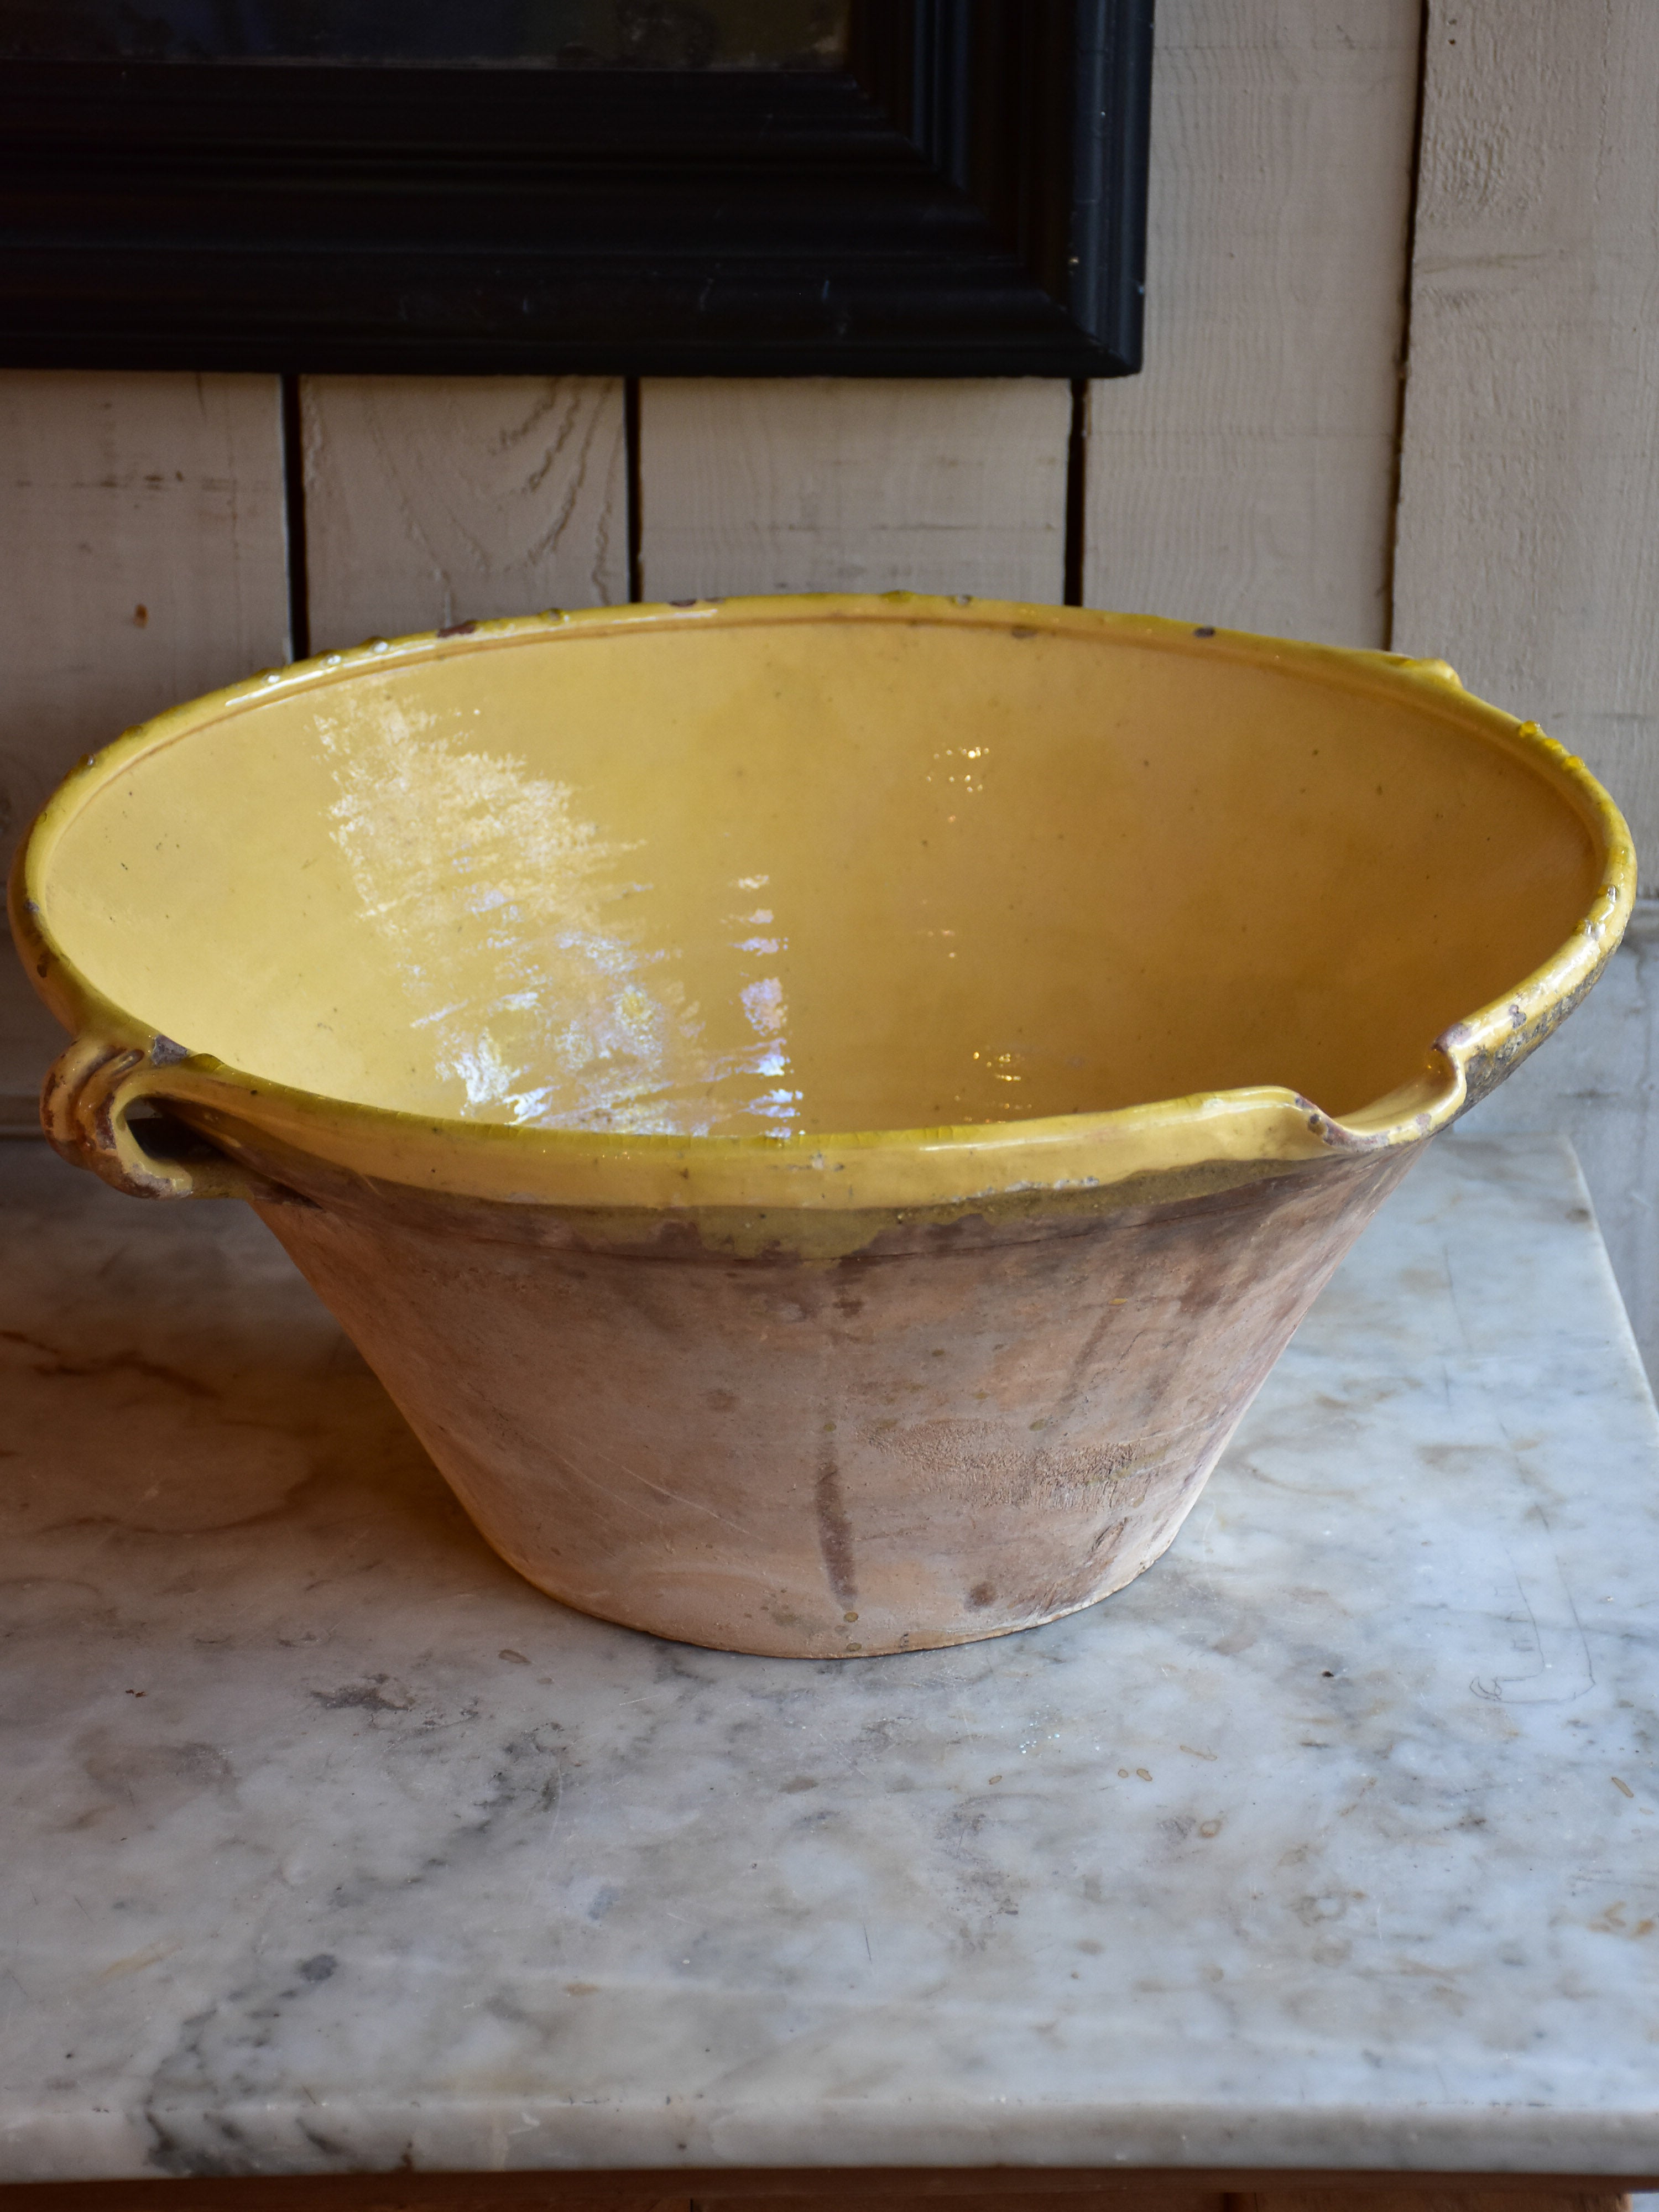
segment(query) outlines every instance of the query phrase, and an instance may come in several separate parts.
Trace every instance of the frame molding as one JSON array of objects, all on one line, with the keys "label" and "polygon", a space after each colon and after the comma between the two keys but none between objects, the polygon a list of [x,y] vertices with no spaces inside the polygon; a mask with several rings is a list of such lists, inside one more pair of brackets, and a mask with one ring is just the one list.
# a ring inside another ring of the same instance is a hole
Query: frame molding
[{"label": "frame molding", "polygon": [[11,62],[0,64],[0,362],[12,366],[355,373],[1103,377],[1140,366],[1152,0],[857,0],[848,70],[833,72],[278,66],[240,63]]}]

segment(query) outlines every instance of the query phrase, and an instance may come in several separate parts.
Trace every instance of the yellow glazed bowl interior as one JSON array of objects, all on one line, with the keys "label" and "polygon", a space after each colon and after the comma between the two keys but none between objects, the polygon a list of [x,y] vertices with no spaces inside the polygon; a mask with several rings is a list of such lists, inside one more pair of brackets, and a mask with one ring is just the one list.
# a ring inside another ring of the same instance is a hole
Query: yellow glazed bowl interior
[{"label": "yellow glazed bowl interior", "polygon": [[85,763],[41,817],[14,890],[17,932],[42,988],[70,1028],[144,1056],[137,1085],[380,1174],[504,1197],[615,1202],[925,1203],[1036,1180],[1091,1181],[1212,1152],[1297,1157],[1341,1134],[1402,1142],[1436,1127],[1557,1018],[1617,941],[1634,882],[1625,825],[1584,770],[1536,731],[1469,697],[1446,668],[1137,618],[902,596],[712,603],[496,623],[306,662],[163,716]]}]

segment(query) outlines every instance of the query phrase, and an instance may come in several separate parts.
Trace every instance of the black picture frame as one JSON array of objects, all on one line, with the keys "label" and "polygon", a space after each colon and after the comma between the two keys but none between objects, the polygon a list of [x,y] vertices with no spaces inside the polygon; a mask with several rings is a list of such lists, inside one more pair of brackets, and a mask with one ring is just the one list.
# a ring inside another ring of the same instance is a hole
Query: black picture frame
[{"label": "black picture frame", "polygon": [[16,366],[354,373],[1111,377],[1140,367],[1153,0],[854,0],[847,68],[802,70],[329,66],[212,62],[34,59],[0,63],[0,363]]}]

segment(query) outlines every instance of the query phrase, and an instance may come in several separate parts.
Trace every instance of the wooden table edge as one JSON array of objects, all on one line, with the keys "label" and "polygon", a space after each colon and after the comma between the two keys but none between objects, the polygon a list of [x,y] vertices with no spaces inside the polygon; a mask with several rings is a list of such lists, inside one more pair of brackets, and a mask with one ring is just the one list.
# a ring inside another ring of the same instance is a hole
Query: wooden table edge
[{"label": "wooden table edge", "polygon": [[1071,2197],[1154,2212],[1332,2212],[1350,2203],[1360,2212],[1516,2212],[1572,2206],[1584,2212],[1624,2205],[1632,2191],[1659,2190],[1659,2176],[1323,2169],[1179,2168],[1031,2168],[1004,2167],[857,2167],[582,2170],[166,2177],[0,2183],[0,2212],[656,2212],[720,2204],[757,2212],[768,2202],[879,2207],[964,2199],[989,2212],[999,2204],[1030,2206],[1039,2198]]}]

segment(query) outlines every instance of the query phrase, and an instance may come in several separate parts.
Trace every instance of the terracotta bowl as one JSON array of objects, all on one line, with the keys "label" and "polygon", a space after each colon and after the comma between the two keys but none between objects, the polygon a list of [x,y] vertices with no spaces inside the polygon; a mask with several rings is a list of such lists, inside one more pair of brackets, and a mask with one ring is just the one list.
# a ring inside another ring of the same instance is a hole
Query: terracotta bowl
[{"label": "terracotta bowl", "polygon": [[821,1656],[933,1647],[1010,1632],[1090,1604],[1137,1577],[1170,1541],[1248,1401],[1358,1230],[1426,1142],[1544,1037],[1606,963],[1629,911],[1634,865],[1622,819],[1585,769],[1537,730],[1467,696],[1448,667],[1111,615],[899,595],[701,603],[468,625],[273,671],[136,729],[75,771],[37,822],[12,885],[15,933],[43,994],[76,1038],[47,1079],[42,1113],[58,1149],[130,1193],[248,1199],[362,1350],[492,1546],[566,1604],[663,1636],[748,1651]]}]

